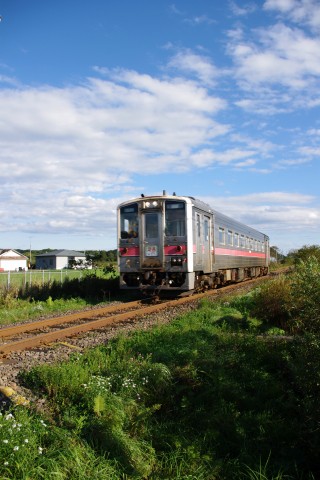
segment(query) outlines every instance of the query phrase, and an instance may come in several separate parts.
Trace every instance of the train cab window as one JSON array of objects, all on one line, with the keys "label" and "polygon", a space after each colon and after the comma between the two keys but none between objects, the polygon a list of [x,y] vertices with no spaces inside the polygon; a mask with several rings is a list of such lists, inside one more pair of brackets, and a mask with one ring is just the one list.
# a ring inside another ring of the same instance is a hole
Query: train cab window
[{"label": "train cab window", "polygon": [[227,233],[228,245],[233,246],[233,232],[230,230],[229,229]]},{"label": "train cab window", "polygon": [[235,232],[234,235],[234,245],[235,247],[239,247],[239,234]]},{"label": "train cab window", "polygon": [[147,213],[145,216],[145,234],[146,238],[157,238],[159,234],[158,231],[158,214],[156,213]]},{"label": "train cab window", "polygon": [[221,244],[225,244],[225,232],[224,228],[220,227],[219,228],[219,243]]},{"label": "train cab window", "polygon": [[132,238],[137,238],[139,234],[138,206],[137,204],[133,204],[122,207],[120,211],[121,238],[121,239]]},{"label": "train cab window", "polygon": [[176,201],[166,201],[165,210],[165,236],[185,236],[185,203]]}]

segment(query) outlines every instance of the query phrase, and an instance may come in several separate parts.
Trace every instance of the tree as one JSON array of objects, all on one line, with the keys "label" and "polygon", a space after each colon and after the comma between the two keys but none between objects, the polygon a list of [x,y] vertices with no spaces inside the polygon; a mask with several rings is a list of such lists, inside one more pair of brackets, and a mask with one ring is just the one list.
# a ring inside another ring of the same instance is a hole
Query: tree
[{"label": "tree", "polygon": [[270,255],[271,261],[279,262],[283,262],[285,258],[285,256],[281,253],[279,248],[276,246],[270,246]]},{"label": "tree", "polygon": [[288,257],[292,259],[294,264],[297,265],[302,261],[302,262],[306,262],[309,258],[313,257],[320,261],[320,246],[318,245],[304,245],[304,246],[297,250],[292,250],[288,253]]}]

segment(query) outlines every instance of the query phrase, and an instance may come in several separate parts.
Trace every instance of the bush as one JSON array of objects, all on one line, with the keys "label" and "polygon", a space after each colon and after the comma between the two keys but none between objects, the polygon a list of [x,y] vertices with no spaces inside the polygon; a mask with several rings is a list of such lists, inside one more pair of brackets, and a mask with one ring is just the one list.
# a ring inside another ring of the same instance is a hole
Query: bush
[{"label": "bush", "polygon": [[299,263],[291,280],[291,307],[290,305],[291,313],[290,327],[293,332],[307,332],[320,333],[320,305],[319,301],[320,295],[320,260],[316,257],[309,257],[308,259]]},{"label": "bush", "polygon": [[263,285],[258,289],[254,291],[251,306],[251,314],[271,325],[286,330],[290,316],[291,292],[290,282],[288,281],[288,277],[283,275],[278,277],[278,278]]}]

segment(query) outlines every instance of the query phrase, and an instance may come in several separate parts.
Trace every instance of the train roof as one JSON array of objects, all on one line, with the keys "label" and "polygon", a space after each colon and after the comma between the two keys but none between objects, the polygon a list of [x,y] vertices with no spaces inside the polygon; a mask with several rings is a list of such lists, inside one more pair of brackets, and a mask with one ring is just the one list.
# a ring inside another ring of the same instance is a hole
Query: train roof
[{"label": "train roof", "polygon": [[138,202],[143,200],[152,199],[159,199],[180,200],[184,200],[193,204],[197,208],[205,212],[213,214],[215,218],[220,220],[225,224],[227,223],[234,227],[243,228],[245,227],[247,235],[258,233],[268,239],[269,237],[265,234],[254,228],[249,226],[214,209],[208,204],[194,197],[190,196],[177,195],[174,193],[171,195],[167,195],[165,191],[162,195],[147,195],[141,194],[141,197],[133,198],[125,202],[121,203],[118,207],[119,208],[130,203]]}]

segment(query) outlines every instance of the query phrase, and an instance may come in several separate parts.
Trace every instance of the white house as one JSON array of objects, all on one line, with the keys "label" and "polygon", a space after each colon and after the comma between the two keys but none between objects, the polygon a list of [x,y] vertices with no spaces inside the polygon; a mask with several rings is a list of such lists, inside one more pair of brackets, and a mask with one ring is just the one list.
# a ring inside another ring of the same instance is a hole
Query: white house
[{"label": "white house", "polygon": [[36,255],[36,269],[56,269],[58,270],[66,268],[72,268],[74,265],[77,268],[92,268],[92,266],[87,264],[86,259],[85,253],[71,250],[56,250],[48,252],[42,254]]},{"label": "white house", "polygon": [[0,271],[9,271],[28,270],[28,263],[29,259],[24,255],[12,249],[0,249]]}]

